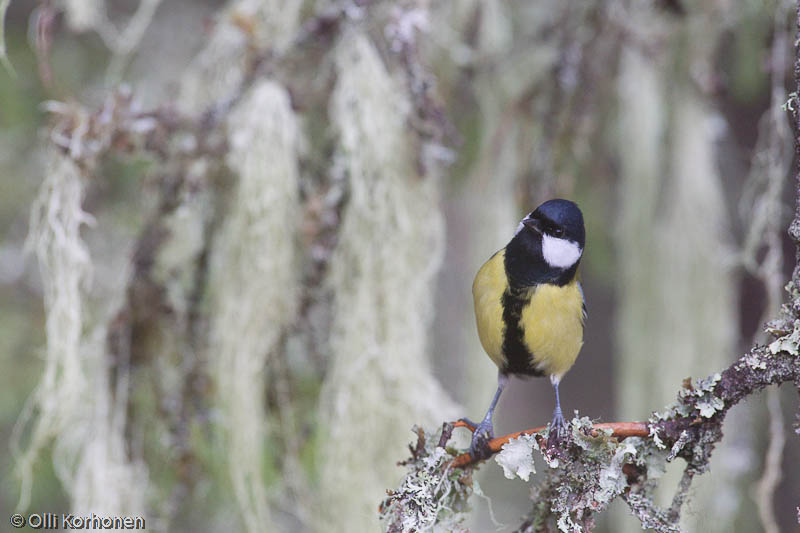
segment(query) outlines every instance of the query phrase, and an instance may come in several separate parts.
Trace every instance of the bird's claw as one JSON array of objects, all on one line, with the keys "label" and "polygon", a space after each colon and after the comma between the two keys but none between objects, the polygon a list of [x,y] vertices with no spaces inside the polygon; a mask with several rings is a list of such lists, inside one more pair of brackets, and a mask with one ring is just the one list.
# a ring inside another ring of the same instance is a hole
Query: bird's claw
[{"label": "bird's claw", "polygon": [[[491,455],[491,450],[488,443],[494,438],[493,429],[491,421],[484,421],[479,424],[471,424],[475,427],[472,438],[469,451],[472,458],[477,461],[485,459]],[[464,420],[470,423],[468,420]]]},{"label": "bird's claw", "polygon": [[479,425],[479,424],[465,417],[461,417],[457,422],[460,422],[472,432],[474,433]]},{"label": "bird's claw", "polygon": [[548,446],[553,446],[557,444],[568,436],[569,425],[563,416],[560,410],[557,410],[554,414],[553,419],[550,425],[550,432],[548,438]]},{"label": "bird's claw", "polygon": [[568,425],[561,412],[557,411],[554,415],[553,419],[551,423],[551,428],[555,429],[557,433],[563,435],[567,432]]}]

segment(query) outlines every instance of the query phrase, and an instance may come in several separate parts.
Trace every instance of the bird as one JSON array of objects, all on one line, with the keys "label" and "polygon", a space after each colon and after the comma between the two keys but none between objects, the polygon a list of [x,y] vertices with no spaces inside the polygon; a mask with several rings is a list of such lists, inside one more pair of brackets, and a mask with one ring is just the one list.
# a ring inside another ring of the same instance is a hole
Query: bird
[{"label": "bird", "polygon": [[522,218],[513,237],[504,248],[498,251],[479,269],[472,286],[476,322],[479,339],[488,356],[498,366],[498,386],[484,419],[477,424],[467,419],[461,419],[475,428],[470,447],[471,457],[478,459],[488,456],[488,441],[493,438],[493,413],[510,376],[526,377],[548,376],[555,392],[555,407],[550,428],[557,440],[565,435],[566,428],[559,397],[559,383],[576,360],[583,344],[584,323],[587,317],[585,299],[579,276],[579,267],[585,244],[585,230],[582,212],[574,202],[563,199],[550,199]]}]

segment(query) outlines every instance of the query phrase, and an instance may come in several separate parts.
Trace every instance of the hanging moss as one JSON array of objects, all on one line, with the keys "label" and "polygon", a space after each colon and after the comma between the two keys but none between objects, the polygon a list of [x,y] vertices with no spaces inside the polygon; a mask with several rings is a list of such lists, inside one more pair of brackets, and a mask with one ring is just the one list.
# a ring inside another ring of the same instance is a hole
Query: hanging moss
[{"label": "hanging moss", "polygon": [[[710,68],[712,45],[717,37],[702,21],[712,18],[712,12],[698,12],[695,17],[664,35],[668,45],[655,57],[646,57],[634,47],[623,49],[619,85],[621,106],[620,150],[622,167],[617,235],[620,274],[620,308],[617,320],[618,355],[616,365],[621,386],[617,410],[623,419],[641,419],[654,406],[673,400],[675,385],[688,376],[706,375],[730,364],[736,341],[736,273],[729,267],[732,241],[717,153],[718,132],[711,126],[720,119],[691,81],[693,76]],[[733,519],[743,497],[738,488],[744,473],[739,459],[751,448],[748,435],[740,435],[722,443],[714,459],[716,476],[701,480],[694,488],[696,505],[719,509],[714,513]],[[685,513],[683,519],[688,530],[702,527],[711,531],[727,531],[733,526],[725,519],[706,524],[701,517]],[[710,396],[702,402],[701,416],[710,417],[723,406]],[[647,8],[631,13],[638,20],[650,20],[658,14]],[[629,532],[639,527],[627,520]],[[677,484],[677,470],[668,473]],[[644,382],[653,384],[643,389]]]},{"label": "hanging moss", "polygon": [[286,325],[294,317],[298,300],[298,284],[295,234],[298,223],[298,179],[297,156],[300,132],[286,91],[275,82],[265,81],[254,86],[234,110],[228,121],[231,150],[227,158],[228,164],[238,177],[237,188],[212,258],[211,286],[214,290],[212,310],[211,365],[216,382],[225,438],[226,459],[236,499],[242,512],[242,520],[250,533],[272,529],[264,479],[262,475],[264,450],[269,430],[266,417],[264,391],[268,361],[279,347],[278,342]]},{"label": "hanging moss", "polygon": [[322,453],[320,527],[327,531],[366,531],[377,528],[375,495],[395,484],[400,475],[391,458],[403,453],[405,438],[413,423],[435,424],[456,414],[454,405],[431,375],[427,354],[427,332],[431,317],[431,283],[441,260],[443,232],[436,181],[418,175],[406,123],[410,104],[387,71],[372,43],[360,29],[347,29],[334,51],[338,78],[330,104],[330,115],[339,137],[335,166],[337,174],[346,180],[349,196],[341,226],[339,242],[332,258],[329,285],[334,295],[330,344],[332,360],[320,402],[320,417],[327,430]]},{"label": "hanging moss", "polygon": [[281,53],[295,35],[299,22],[299,12],[303,2],[299,0],[282,1],[278,0],[233,0],[219,14],[209,42],[197,56],[182,77],[180,97],[176,101],[186,112],[203,112],[213,105],[225,105],[240,89],[253,64],[256,55],[266,50],[270,50],[277,54]]},{"label": "hanging moss", "polygon": [[18,467],[23,481],[19,508],[27,507],[35,462],[42,448],[52,442],[54,467],[63,485],[68,488],[73,512],[144,515],[147,484],[146,468],[131,457],[124,437],[127,397],[127,381],[110,383],[105,352],[105,328],[93,328],[87,318],[88,297],[93,269],[88,249],[81,235],[82,228],[94,221],[82,208],[86,184],[83,174],[69,154],[52,148],[46,153],[45,166],[46,176],[31,212],[28,246],[35,251],[39,265],[45,300],[47,345],[43,377],[16,429],[16,443],[30,423],[30,440],[24,451],[18,451]]}]

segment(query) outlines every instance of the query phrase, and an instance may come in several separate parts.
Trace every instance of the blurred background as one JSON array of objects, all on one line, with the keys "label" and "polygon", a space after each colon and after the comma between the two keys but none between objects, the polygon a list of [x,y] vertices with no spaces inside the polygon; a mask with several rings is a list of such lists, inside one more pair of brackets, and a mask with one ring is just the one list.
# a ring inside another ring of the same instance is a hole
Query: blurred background
[{"label": "blurred background", "polygon": [[[589,315],[582,355],[561,386],[564,408],[601,421],[643,420],[674,400],[684,377],[700,378],[723,369],[763,337],[761,325],[778,311],[795,259],[786,231],[793,203],[793,138],[787,104],[793,85],[795,8],[783,1],[487,1],[139,0],[4,1],[7,60],[0,78],[0,435],[0,515],[16,511],[142,515],[153,531],[378,531],[377,504],[401,479],[415,423],[432,431],[448,419],[483,416],[496,384],[496,369],[478,344],[469,289],[479,266],[510,239],[520,218],[549,197],[570,197],[583,208],[588,231],[582,273]],[[792,428],[798,395],[787,385],[750,398],[730,412],[709,473],[697,478],[683,517],[686,531],[795,531],[800,492],[800,446]],[[530,507],[529,488],[489,461],[476,476],[487,499],[473,497],[472,531],[514,531]],[[544,424],[553,410],[552,388],[546,380],[512,381],[494,417],[498,435]],[[598,517],[598,531],[638,531],[639,524],[622,505]],[[675,488],[681,464],[663,480],[665,505]]]}]

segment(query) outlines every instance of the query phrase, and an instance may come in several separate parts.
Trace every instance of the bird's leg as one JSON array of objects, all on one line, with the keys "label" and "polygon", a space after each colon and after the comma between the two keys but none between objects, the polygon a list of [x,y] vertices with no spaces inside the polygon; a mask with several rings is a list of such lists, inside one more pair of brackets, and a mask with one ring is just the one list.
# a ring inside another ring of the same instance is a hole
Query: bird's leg
[{"label": "bird's leg", "polygon": [[485,416],[479,424],[475,424],[465,419],[465,421],[475,426],[470,447],[470,455],[477,460],[484,459],[490,455],[490,451],[488,447],[488,442],[494,438],[492,420],[494,411],[499,400],[501,394],[508,382],[508,375],[499,372],[498,377],[498,386],[493,399]]},{"label": "bird's leg", "polygon": [[551,433],[553,430],[559,439],[566,435],[567,428],[567,424],[563,416],[560,404],[559,389],[559,383],[560,379],[553,376],[551,376],[551,383],[553,384],[555,391],[556,403],[551,424]]}]

